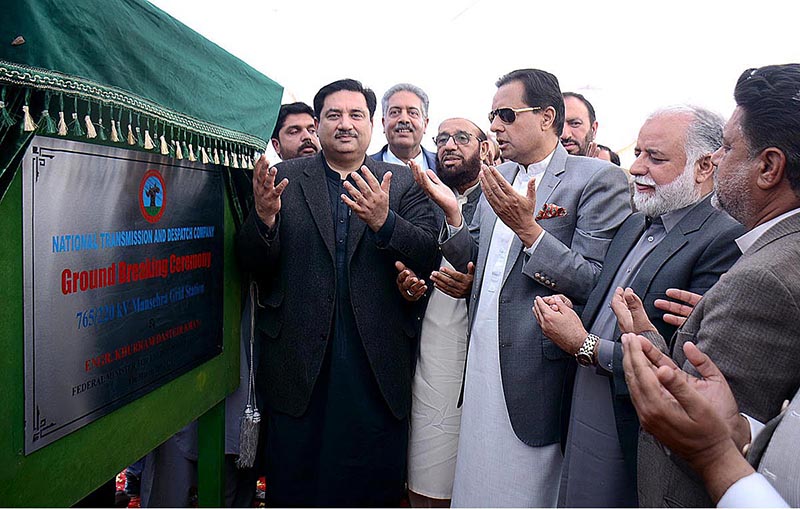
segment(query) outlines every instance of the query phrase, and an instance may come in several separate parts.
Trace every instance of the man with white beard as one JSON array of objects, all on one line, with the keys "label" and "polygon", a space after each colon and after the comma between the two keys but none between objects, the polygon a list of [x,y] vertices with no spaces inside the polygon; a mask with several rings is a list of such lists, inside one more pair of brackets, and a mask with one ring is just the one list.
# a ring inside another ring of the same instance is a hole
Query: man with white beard
[{"label": "man with white beard", "polygon": [[647,315],[664,338],[671,338],[676,326],[663,320],[653,301],[666,297],[667,288],[683,288],[702,295],[740,256],[734,239],[743,233],[743,227],[729,216],[711,206],[714,167],[710,156],[722,143],[723,119],[704,109],[688,106],[678,106],[657,111],[650,116],[640,130],[635,150],[636,159],[630,169],[634,184],[634,202],[639,212],[629,217],[619,229],[607,253],[602,273],[579,318],[569,302],[557,296],[535,299],[534,314],[545,334],[566,352],[575,355],[578,365],[574,384],[565,396],[572,400],[559,499],[561,507],[637,507],[636,479],[638,422],[625,386],[619,328],[610,304],[615,292],[629,286],[642,298]]}]

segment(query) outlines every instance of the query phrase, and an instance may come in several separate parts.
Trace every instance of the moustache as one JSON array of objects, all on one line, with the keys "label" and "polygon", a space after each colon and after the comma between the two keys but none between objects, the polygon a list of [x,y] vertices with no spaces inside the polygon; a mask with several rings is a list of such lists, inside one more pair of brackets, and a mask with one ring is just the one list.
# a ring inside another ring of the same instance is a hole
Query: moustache
[{"label": "moustache", "polygon": [[317,146],[310,140],[305,140],[301,145],[299,150],[303,150],[307,148],[312,148],[316,151],[317,150]]},{"label": "moustache", "polygon": [[577,145],[579,145],[577,141],[573,138],[570,137],[566,138],[561,138],[561,142],[563,146],[564,145],[571,143]]},{"label": "moustache", "polygon": [[649,176],[643,176],[645,175],[641,176],[637,176],[633,178],[633,182],[636,184],[649,186],[653,187],[657,186],[653,178]]},{"label": "moustache", "polygon": [[357,138],[358,137],[358,133],[354,130],[337,130],[334,136],[336,138],[344,137],[345,136]]},{"label": "moustache", "polygon": [[415,131],[414,125],[409,122],[404,121],[400,121],[394,129],[395,133],[401,129],[407,129],[413,132]]}]

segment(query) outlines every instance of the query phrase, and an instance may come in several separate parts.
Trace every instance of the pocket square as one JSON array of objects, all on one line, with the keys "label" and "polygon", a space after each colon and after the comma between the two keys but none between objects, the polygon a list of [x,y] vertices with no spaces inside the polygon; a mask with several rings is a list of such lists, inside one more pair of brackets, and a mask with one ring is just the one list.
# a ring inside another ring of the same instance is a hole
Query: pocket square
[{"label": "pocket square", "polygon": [[536,215],[535,219],[537,220],[547,219],[555,217],[562,217],[567,215],[567,210],[563,207],[559,206],[555,204],[549,204],[545,203],[543,207]]}]

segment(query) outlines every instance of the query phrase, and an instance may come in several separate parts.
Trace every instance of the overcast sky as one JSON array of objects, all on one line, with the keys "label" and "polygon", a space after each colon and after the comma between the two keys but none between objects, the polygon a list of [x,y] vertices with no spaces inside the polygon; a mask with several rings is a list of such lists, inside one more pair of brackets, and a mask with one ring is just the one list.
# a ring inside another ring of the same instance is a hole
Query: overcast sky
[{"label": "overcast sky", "polygon": [[[485,128],[497,77],[513,69],[532,67],[548,70],[558,76],[562,90],[582,92],[595,106],[599,123],[597,141],[622,152],[624,166],[633,159],[630,148],[646,115],[658,107],[687,102],[710,108],[726,117],[733,111],[733,88],[740,73],[748,67],[800,61],[800,45],[797,41],[800,2],[795,0],[746,2],[702,1],[551,1],[452,0],[338,1],[152,0],[154,4],[285,87],[284,101],[301,100],[310,104],[318,88],[344,76],[359,79],[380,97],[386,89],[397,82],[412,82],[430,94],[430,123],[423,144],[430,149],[439,121],[452,116],[465,116]],[[385,143],[378,105],[370,150],[376,150]]]}]

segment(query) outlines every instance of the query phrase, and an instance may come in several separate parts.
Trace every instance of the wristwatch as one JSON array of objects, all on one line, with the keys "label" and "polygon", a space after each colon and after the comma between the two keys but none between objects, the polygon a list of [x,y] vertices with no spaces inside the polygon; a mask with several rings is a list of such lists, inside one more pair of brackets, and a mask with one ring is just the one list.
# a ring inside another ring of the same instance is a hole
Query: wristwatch
[{"label": "wristwatch", "polygon": [[576,361],[583,366],[591,366],[596,364],[595,357],[595,351],[600,340],[600,338],[593,334],[588,334],[588,335],[575,355]]}]

